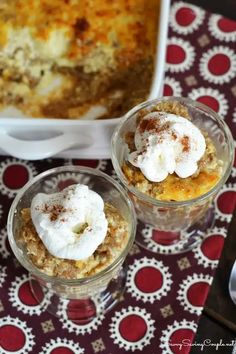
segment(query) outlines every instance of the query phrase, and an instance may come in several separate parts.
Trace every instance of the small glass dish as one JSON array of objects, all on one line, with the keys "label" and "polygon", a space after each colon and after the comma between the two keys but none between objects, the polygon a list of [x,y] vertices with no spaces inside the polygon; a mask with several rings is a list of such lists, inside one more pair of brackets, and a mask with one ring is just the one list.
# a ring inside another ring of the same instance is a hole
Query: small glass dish
[{"label": "small glass dish", "polygon": [[[121,122],[114,132],[112,138],[112,162],[118,177],[127,190],[130,196],[133,201],[138,219],[143,223],[151,226],[155,234],[155,242],[157,245],[149,248],[150,240],[144,232],[137,232],[136,241],[142,247],[153,250],[158,253],[167,253],[171,254],[184,252],[190,250],[202,241],[207,229],[213,225],[214,221],[214,212],[212,208],[212,203],[218,192],[226,181],[230,174],[233,162],[233,138],[227,125],[219,115],[207,106],[191,100],[187,98],[173,97],[165,97],[145,102],[135,107],[126,114]],[[125,139],[127,133],[134,133],[137,125],[137,116],[142,110],[149,111],[157,104],[163,102],[176,102],[187,108],[192,121],[197,127],[207,132],[216,147],[217,158],[222,161],[222,174],[217,184],[206,193],[194,199],[183,201],[161,201],[153,198],[143,193],[129,183],[128,182],[122,170],[122,166],[127,159],[129,148]]]},{"label": "small glass dish", "polygon": [[[19,192],[13,202],[8,217],[8,237],[10,245],[17,259],[23,267],[28,270],[30,277],[30,286],[34,297],[40,305],[42,298],[42,293],[47,305],[46,310],[58,317],[64,317],[72,320],[77,323],[87,323],[99,315],[104,313],[115,305],[119,300],[124,291],[126,279],[126,268],[124,264],[125,259],[134,241],[136,230],[136,217],[133,205],[124,189],[115,181],[107,175],[95,169],[77,166],[64,166],[51,169],[40,174],[28,182]],[[39,270],[31,261],[27,253],[25,244],[19,241],[18,237],[21,224],[21,213],[22,209],[30,207],[32,199],[37,193],[54,193],[62,190],[66,187],[76,183],[86,184],[89,188],[98,193],[102,197],[104,201],[114,206],[128,223],[128,240],[126,245],[117,258],[106,268],[94,275],[78,279],[66,279],[50,276]]]}]

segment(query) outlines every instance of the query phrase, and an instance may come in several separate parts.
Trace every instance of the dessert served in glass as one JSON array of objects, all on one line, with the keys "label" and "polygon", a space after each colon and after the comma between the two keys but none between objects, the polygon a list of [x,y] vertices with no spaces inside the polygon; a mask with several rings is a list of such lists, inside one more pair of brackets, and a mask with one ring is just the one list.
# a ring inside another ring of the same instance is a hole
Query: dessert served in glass
[{"label": "dessert served in glass", "polygon": [[119,184],[107,175],[95,169],[75,166],[64,166],[49,170],[37,176],[25,185],[14,200],[9,213],[8,224],[8,235],[10,244],[14,253],[18,260],[29,272],[31,277],[30,284],[33,295],[40,303],[43,292],[48,304],[47,310],[55,315],[61,316],[60,308],[65,301],[68,307],[64,315],[75,321],[84,323],[114,306],[124,291],[126,276],[126,270],[123,263],[133,243],[136,229],[136,222],[134,208],[127,194]]},{"label": "dessert served in glass", "polygon": [[[116,129],[112,138],[112,161],[117,175],[128,191],[134,203],[138,219],[149,226],[154,230],[148,236],[143,232],[138,232],[136,239],[137,243],[144,247],[160,253],[178,253],[190,250],[200,242],[206,233],[207,229],[214,224],[214,210],[212,203],[217,193],[229,176],[233,161],[233,141],[232,136],[225,122],[213,111],[209,107],[185,98],[165,97],[156,100],[145,102],[135,107],[127,113],[122,122]],[[153,234],[155,238],[150,240]],[[155,243],[155,247],[151,244]]]}]

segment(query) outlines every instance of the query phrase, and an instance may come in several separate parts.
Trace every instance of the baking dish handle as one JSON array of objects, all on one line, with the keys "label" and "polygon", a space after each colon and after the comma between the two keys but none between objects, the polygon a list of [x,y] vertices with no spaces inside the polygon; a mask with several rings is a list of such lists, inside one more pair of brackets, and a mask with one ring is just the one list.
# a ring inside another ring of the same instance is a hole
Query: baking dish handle
[{"label": "baking dish handle", "polygon": [[93,144],[92,138],[85,134],[73,133],[65,133],[58,136],[47,139],[32,141],[19,139],[9,135],[6,131],[0,131],[0,148],[10,155],[17,158],[29,160],[37,160],[47,158],[74,146],[81,148],[87,148]]}]

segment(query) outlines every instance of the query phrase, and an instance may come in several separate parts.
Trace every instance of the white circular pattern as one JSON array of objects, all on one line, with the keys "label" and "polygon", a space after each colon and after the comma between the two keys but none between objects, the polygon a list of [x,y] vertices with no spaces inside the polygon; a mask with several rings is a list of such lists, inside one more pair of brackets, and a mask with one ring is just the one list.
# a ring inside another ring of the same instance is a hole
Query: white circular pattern
[{"label": "white circular pattern", "polygon": [[[116,173],[114,169],[112,169],[112,170],[109,174],[112,179],[114,179],[123,189],[123,185],[120,179]],[[118,193],[117,195],[114,197],[118,197]],[[113,191],[116,193],[118,192]],[[111,191],[110,193],[112,193]]]},{"label": "white circular pattern", "polygon": [[83,335],[88,333],[90,334],[93,330],[97,330],[98,326],[101,325],[103,318],[104,320],[104,315],[102,312],[102,307],[101,305],[96,298],[92,298],[93,301],[97,310],[96,312],[99,313],[99,314],[86,324],[78,324],[73,322],[72,320],[68,319],[67,312],[67,306],[69,302],[69,300],[64,299],[60,299],[60,302],[58,306],[58,310],[57,314],[59,317],[60,322],[62,322],[62,327],[66,329],[71,333],[71,332],[75,332],[77,335],[81,334]]},{"label": "white circular pattern", "polygon": [[[13,198],[21,188],[12,189],[7,186],[3,181],[3,177],[6,170],[12,166],[15,165],[21,166],[25,168],[28,174],[28,181],[32,178],[37,174],[36,170],[33,164],[27,161],[13,158],[11,158],[1,162],[0,167],[0,189],[2,194],[6,195],[10,198]],[[15,179],[17,179],[17,175],[13,177],[15,177]]]},{"label": "white circular pattern", "polygon": [[216,38],[221,41],[232,42],[230,41],[235,42],[236,40],[236,30],[227,32],[223,31],[222,30],[219,26],[219,21],[221,20],[225,20],[229,21],[231,20],[227,19],[220,15],[216,14],[212,14],[209,19],[208,26],[210,33]]},{"label": "white circular pattern", "polygon": [[9,299],[12,304],[12,306],[16,308],[18,311],[22,311],[25,314],[34,315],[40,315],[46,309],[50,302],[50,297],[44,296],[41,303],[38,304],[33,306],[30,306],[22,302],[20,298],[19,297],[19,290],[22,285],[30,279],[28,275],[25,274],[20,277],[16,277],[14,281],[11,284],[11,285],[9,289]]},{"label": "white circular pattern", "polygon": [[65,166],[69,165],[70,166],[78,166],[82,168],[87,166],[93,168],[103,171],[105,171],[107,166],[107,161],[106,159],[96,160],[96,166],[97,167],[93,166],[92,160],[90,164],[86,164],[86,165],[82,163],[81,165],[79,164],[74,163],[75,160],[79,161],[78,160],[80,159],[67,159],[64,164]]},{"label": "white circular pattern", "polygon": [[9,325],[18,328],[23,332],[25,337],[25,341],[24,346],[20,349],[16,351],[9,351],[5,349],[2,352],[0,348],[0,353],[5,354],[11,354],[15,353],[20,354],[24,354],[31,353],[34,345],[35,344],[34,337],[36,337],[32,334],[32,330],[25,321],[22,321],[16,317],[14,318],[9,316],[5,316],[7,317],[0,318],[0,328],[4,326],[8,326]]},{"label": "white circular pattern", "polygon": [[105,171],[107,166],[107,160],[102,159],[98,161],[98,166],[96,168],[102,171]]},{"label": "white circular pattern", "polygon": [[168,245],[162,246],[164,245],[159,244],[152,239],[153,233],[154,228],[150,225],[146,224],[144,228],[143,228],[141,232],[144,238],[144,242],[146,243],[146,247],[150,250],[156,253],[168,254],[178,250],[178,247],[175,245],[177,244],[172,245]]},{"label": "white circular pattern", "polygon": [[6,228],[5,228],[0,231],[0,254],[2,257],[2,258],[6,259],[10,254],[10,253],[7,248],[6,244],[7,240],[7,232]]},{"label": "white circular pattern", "polygon": [[52,339],[42,347],[42,350],[38,353],[41,354],[50,354],[52,350],[56,349],[57,348],[67,348],[74,352],[76,354],[82,354],[84,353],[84,349],[80,347],[80,345],[79,344],[65,338],[61,338],[57,337],[56,339]]},{"label": "white circular pattern", "polygon": [[[191,232],[185,231],[181,231],[180,240],[176,243],[169,245],[163,245],[156,242],[152,239],[154,229],[151,225],[145,224],[145,225],[141,232],[144,239],[145,244],[146,248],[156,253],[165,254],[169,254],[181,252],[183,249],[183,247],[186,243],[186,239],[191,236],[193,235],[191,234],[196,232],[194,231],[189,231]],[[198,239],[200,236],[200,232],[199,230]]]},{"label": "white circular pattern", "polygon": [[[170,18],[169,23],[173,30],[179,34],[186,35],[191,33],[197,29],[199,28],[203,21],[205,16],[205,11],[196,6],[189,4],[188,4],[181,1],[173,4],[172,3],[170,14]],[[176,18],[177,12],[181,10],[181,8],[185,8],[194,13],[195,17],[192,21],[192,22],[184,26],[179,23],[178,22]]]},{"label": "white circular pattern", "polygon": [[3,208],[1,204],[0,205],[0,219],[1,219],[3,212]]},{"label": "white circular pattern", "polygon": [[0,266],[0,288],[2,287],[5,280],[7,274],[6,273],[6,267],[1,265]]},{"label": "white circular pattern", "polygon": [[220,197],[226,192],[229,192],[236,193],[236,182],[235,184],[227,183],[221,189],[216,198],[214,202],[215,206],[216,218],[222,221],[226,221],[228,223],[230,222],[232,217],[232,213],[225,213],[220,210],[217,202]]},{"label": "white circular pattern", "polygon": [[187,41],[180,38],[174,37],[173,37],[168,40],[167,49],[168,52],[168,46],[175,46],[180,47],[182,51],[183,50],[185,54],[185,58],[181,62],[177,63],[169,63],[167,60],[166,63],[167,68],[171,73],[175,73],[187,71],[192,65],[194,61],[195,57],[195,50],[193,46]]},{"label": "white circular pattern", "polygon": [[[155,327],[154,326],[154,321],[149,313],[143,308],[137,307],[133,307],[129,306],[128,308],[122,308],[121,311],[115,313],[111,320],[110,327],[109,331],[111,332],[111,337],[116,345],[117,344],[120,348],[124,348],[125,352],[126,351],[144,350],[142,349],[149,344],[151,340],[154,336]],[[145,322],[147,327],[147,331],[143,337],[137,341],[129,341],[122,337],[119,330],[119,326],[122,320],[130,315],[136,315],[142,318]]]},{"label": "white circular pattern", "polygon": [[[188,96],[193,100],[197,101],[199,98],[208,96],[216,101],[217,101],[218,107],[219,107],[217,113],[222,116],[224,116],[227,114],[229,106],[228,107],[228,102],[226,99],[224,94],[220,93],[220,91],[216,89],[200,87],[201,88],[194,89],[190,92]],[[209,107],[212,108],[213,110],[213,107]]]},{"label": "white circular pattern", "polygon": [[[236,56],[234,51],[228,47],[222,46],[216,46],[203,53],[202,58],[201,56],[199,67],[200,73],[203,78],[211,83],[218,84],[223,84],[228,82],[233,78],[235,77],[236,73]],[[208,65],[211,59],[217,55],[225,55],[230,62],[230,69],[225,72],[224,73],[215,75],[209,71]]]},{"label": "white circular pattern", "polygon": [[191,286],[192,285],[199,282],[203,282],[208,284],[210,285],[213,279],[214,278],[209,275],[197,274],[195,273],[190,275],[185,279],[184,279],[180,285],[177,298],[182,306],[183,306],[184,310],[189,312],[192,314],[200,315],[202,311],[202,306],[196,306],[190,303],[187,294],[188,290]]},{"label": "white circular pattern", "polygon": [[114,170],[113,168],[110,174],[111,177],[117,182],[121,185],[122,185],[121,181],[118,176]]},{"label": "white circular pattern", "polygon": [[170,86],[173,92],[171,96],[173,96],[177,97],[181,96],[182,92],[182,88],[179,82],[177,81],[173,78],[166,76],[164,80],[164,83],[169,86]]},{"label": "white circular pattern", "polygon": [[171,337],[175,331],[183,329],[187,329],[191,330],[195,333],[197,329],[197,325],[192,321],[188,321],[184,319],[180,322],[174,321],[173,324],[167,326],[167,329],[166,329],[162,331],[162,335],[160,339],[161,345],[160,343],[160,348],[162,348],[162,354],[171,354],[174,352],[170,349]]},{"label": "white circular pattern", "polygon": [[[203,253],[201,247],[201,243],[200,245],[194,248],[193,251],[194,256],[197,260],[199,265],[201,265],[205,268],[210,267],[213,269],[218,265],[219,261],[220,260],[214,260],[210,259]],[[205,238],[206,239],[214,235],[221,235],[225,238],[227,235],[227,231],[225,227],[219,228],[215,227],[210,230]]]},{"label": "white circular pattern", "polygon": [[236,107],[233,114],[233,122],[236,123]]},{"label": "white circular pattern", "polygon": [[[158,261],[153,258],[150,259],[146,257],[140,259],[136,259],[132,265],[130,265],[127,274],[127,292],[131,293],[131,294],[136,300],[140,300],[140,299],[144,302],[148,302],[152,303],[156,300],[160,300],[164,296],[170,291],[172,282],[173,282],[171,278],[173,276],[169,272],[169,267],[165,266],[162,261]],[[161,287],[157,290],[153,292],[146,293],[142,291],[136,286],[135,281],[135,277],[139,270],[140,270],[146,267],[151,267],[155,269],[161,273],[163,280]]]}]

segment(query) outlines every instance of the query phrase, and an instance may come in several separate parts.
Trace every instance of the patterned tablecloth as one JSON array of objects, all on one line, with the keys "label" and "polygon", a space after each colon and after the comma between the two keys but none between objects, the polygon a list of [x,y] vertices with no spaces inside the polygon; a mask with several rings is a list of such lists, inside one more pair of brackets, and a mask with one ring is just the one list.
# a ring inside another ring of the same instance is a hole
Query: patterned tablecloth
[{"label": "patterned tablecloth", "polygon": [[[127,289],[121,302],[109,313],[83,325],[79,325],[70,320],[59,320],[43,310],[46,305],[44,298],[38,305],[30,293],[27,273],[15,260],[9,248],[6,231],[7,214],[13,198],[26,181],[42,171],[56,166],[68,164],[78,164],[92,166],[114,176],[110,160],[70,160],[50,159],[33,163],[9,157],[0,157],[0,336],[1,340],[0,353],[48,353],[55,354],[84,353],[88,354],[140,353],[153,354],[166,353],[189,353],[197,325],[218,261],[236,200],[236,162],[229,180],[218,195],[215,204],[215,225],[202,244],[191,252],[175,256],[158,256],[149,251],[145,251],[134,245],[128,259]],[[236,137],[236,109],[234,105],[236,94],[235,72],[236,68],[235,42],[236,38],[236,23],[218,15],[208,13],[197,7],[174,1],[171,9],[164,95],[183,95],[207,104],[224,117]],[[143,231],[147,238],[150,249],[156,249],[155,232],[149,227],[145,227]],[[67,310],[61,305],[61,312]]]}]

